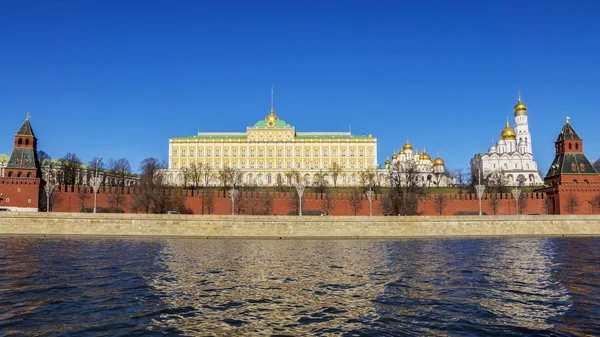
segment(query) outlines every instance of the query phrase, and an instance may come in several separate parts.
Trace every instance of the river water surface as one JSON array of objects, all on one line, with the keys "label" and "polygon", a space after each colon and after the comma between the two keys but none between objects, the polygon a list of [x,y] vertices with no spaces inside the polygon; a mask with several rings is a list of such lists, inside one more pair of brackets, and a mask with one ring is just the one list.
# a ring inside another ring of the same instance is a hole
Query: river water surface
[{"label": "river water surface", "polygon": [[64,238],[0,237],[0,336],[7,336],[199,336],[282,335],[380,336],[419,335],[489,336],[496,335],[583,336],[600,335],[600,238],[552,238],[365,240],[248,240]]}]

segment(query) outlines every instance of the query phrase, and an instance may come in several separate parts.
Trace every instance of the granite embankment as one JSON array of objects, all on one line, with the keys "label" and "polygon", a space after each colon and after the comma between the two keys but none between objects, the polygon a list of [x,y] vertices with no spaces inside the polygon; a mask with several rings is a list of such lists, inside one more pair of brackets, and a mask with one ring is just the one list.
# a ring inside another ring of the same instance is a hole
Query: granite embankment
[{"label": "granite embankment", "polygon": [[315,237],[333,238],[356,237],[367,238],[396,237],[465,237],[488,236],[588,236],[600,235],[600,215],[580,216],[508,216],[398,217],[326,217],[306,216],[302,217],[284,216],[221,216],[121,214],[51,213],[0,213],[0,235],[79,235],[102,236],[170,236],[193,237],[257,237],[288,238]]}]

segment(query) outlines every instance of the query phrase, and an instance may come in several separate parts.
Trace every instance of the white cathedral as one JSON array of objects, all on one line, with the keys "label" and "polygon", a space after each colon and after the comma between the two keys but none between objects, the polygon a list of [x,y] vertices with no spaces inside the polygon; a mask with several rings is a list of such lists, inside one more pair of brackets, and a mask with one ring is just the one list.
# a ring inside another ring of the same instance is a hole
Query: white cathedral
[{"label": "white cathedral", "polygon": [[[471,161],[471,166],[473,174],[481,173],[481,179],[497,179],[501,177],[506,185],[512,186],[525,185],[542,185],[543,181],[538,171],[537,164],[533,159],[532,148],[532,140],[528,125],[527,106],[521,101],[521,97],[519,92],[517,104],[514,107],[515,124],[514,131],[511,127],[507,118],[506,125],[500,134],[500,139],[496,145],[492,144],[487,153],[480,153],[475,155]],[[475,182],[479,178],[474,176]]]}]

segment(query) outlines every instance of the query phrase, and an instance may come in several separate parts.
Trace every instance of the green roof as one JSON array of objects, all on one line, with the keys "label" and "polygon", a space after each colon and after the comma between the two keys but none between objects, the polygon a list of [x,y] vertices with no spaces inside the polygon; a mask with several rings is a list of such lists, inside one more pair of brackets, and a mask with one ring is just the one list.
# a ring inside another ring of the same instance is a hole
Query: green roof
[{"label": "green roof", "polygon": [[284,127],[291,127],[289,123],[288,125],[285,121],[279,119],[274,122],[274,126],[273,127],[269,127],[266,120],[262,119],[255,123],[254,127],[267,127],[271,128]]},{"label": "green roof", "polygon": [[244,134],[223,134],[213,133],[215,134],[211,134],[203,135],[205,134],[197,135],[186,136],[180,137],[176,137],[172,139],[246,139],[248,135]]},{"label": "green roof", "polygon": [[336,139],[357,138],[370,138],[366,135],[345,135],[333,134],[329,134],[323,133],[325,134],[319,134],[311,135],[313,134],[308,135],[304,135],[302,134],[296,135],[296,138],[301,139],[310,139],[329,138]]},{"label": "green roof", "polygon": [[569,122],[567,122],[563,127],[556,141],[557,142],[565,140],[582,140],[579,136],[575,131]]}]

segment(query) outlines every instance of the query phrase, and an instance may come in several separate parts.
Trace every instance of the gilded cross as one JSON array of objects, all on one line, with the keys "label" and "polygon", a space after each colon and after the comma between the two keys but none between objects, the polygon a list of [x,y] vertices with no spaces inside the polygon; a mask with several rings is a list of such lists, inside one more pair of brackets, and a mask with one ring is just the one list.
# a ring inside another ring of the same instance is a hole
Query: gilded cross
[{"label": "gilded cross", "polygon": [[31,117],[30,113],[28,111],[27,114],[26,120],[29,120]]}]

